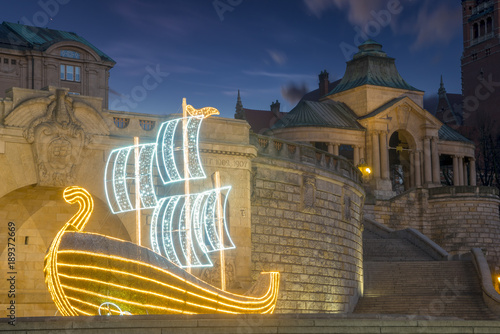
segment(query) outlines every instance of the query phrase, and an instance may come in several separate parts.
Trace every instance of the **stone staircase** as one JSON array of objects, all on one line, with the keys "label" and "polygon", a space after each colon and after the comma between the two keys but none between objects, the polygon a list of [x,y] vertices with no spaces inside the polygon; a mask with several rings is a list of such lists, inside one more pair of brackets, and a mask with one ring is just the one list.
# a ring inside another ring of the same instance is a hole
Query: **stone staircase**
[{"label": "stone staircase", "polygon": [[364,253],[364,295],[359,301],[353,313],[360,314],[392,314],[433,317],[453,317],[463,319],[488,320],[497,318],[488,308],[482,298],[482,292],[480,282],[474,265],[471,260],[455,261],[437,260],[429,252],[417,246],[396,232],[374,230],[369,227],[365,229],[363,237]]}]

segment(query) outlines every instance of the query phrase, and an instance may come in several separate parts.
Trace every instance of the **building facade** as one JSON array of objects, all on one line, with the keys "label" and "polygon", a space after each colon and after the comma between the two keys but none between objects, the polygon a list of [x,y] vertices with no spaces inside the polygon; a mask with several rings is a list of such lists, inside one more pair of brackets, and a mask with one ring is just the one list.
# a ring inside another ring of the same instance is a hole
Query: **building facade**
[{"label": "building facade", "polygon": [[[376,198],[385,199],[412,188],[448,185],[476,185],[473,143],[443,123],[429,112],[423,108],[423,92],[406,83],[397,70],[395,64],[395,59],[387,56],[381,45],[373,41],[367,41],[359,46],[359,51],[347,65],[344,77],[326,94],[319,93],[319,101],[307,100],[313,93],[306,97],[270,128],[270,133],[284,139],[311,143],[317,147],[336,155],[343,155],[357,165],[362,161],[370,166],[374,172],[367,178],[368,188]],[[325,73],[321,72],[319,92],[325,85]]]},{"label": "building facade", "polygon": [[0,26],[0,97],[5,97],[5,90],[15,87],[38,90],[50,86],[68,88],[70,94],[77,94],[102,98],[103,107],[108,109],[109,79],[109,72],[116,62],[82,37],[74,33],[43,28],[33,27],[15,23],[3,22]]}]

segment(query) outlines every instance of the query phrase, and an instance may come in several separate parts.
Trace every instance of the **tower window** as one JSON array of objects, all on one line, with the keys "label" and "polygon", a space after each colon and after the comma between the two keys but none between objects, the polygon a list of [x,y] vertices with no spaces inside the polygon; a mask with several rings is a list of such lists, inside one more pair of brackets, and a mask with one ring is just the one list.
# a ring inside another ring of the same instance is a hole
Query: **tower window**
[{"label": "tower window", "polygon": [[10,63],[9,62],[8,58],[4,58],[4,59],[3,63],[6,64]]},{"label": "tower window", "polygon": [[11,59],[11,65],[16,65],[17,62],[16,59]]},{"label": "tower window", "polygon": [[485,34],[485,21],[483,20],[481,20],[480,25],[480,36],[484,36]]},{"label": "tower window", "polygon": [[72,81],[80,82],[80,68],[79,66],[65,65],[61,65],[60,68],[60,78],[61,80]]},{"label": "tower window", "polygon": [[478,24],[476,23],[474,23],[473,28],[473,37],[474,39],[478,38]]},{"label": "tower window", "polygon": [[492,31],[492,19],[493,18],[489,17],[487,19],[486,27],[486,31],[487,33],[491,33]]},{"label": "tower window", "polygon": [[477,53],[474,53],[471,55],[472,59],[473,60],[477,60]]},{"label": "tower window", "polygon": [[485,53],[487,57],[488,56],[491,54],[491,50],[492,49],[489,48],[485,49]]}]

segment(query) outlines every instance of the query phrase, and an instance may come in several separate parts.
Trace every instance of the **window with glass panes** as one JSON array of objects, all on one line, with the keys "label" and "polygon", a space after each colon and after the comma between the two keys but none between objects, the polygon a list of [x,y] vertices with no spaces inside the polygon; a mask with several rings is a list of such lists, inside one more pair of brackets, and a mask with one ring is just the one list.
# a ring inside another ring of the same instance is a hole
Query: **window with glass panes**
[{"label": "window with glass panes", "polygon": [[79,66],[67,65],[61,65],[60,68],[60,79],[63,80],[80,82],[80,68]]}]

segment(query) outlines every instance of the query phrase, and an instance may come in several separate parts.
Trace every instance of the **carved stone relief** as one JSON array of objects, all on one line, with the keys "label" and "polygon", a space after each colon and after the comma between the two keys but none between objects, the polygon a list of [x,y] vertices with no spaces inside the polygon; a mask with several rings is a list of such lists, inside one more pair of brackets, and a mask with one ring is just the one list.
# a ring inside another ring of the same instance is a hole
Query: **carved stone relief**
[{"label": "carved stone relief", "polygon": [[27,141],[32,144],[34,159],[37,166],[39,185],[46,186],[61,186],[73,184],[75,177],[75,168],[79,163],[82,149],[87,146],[90,140],[90,136],[86,136],[81,124],[75,117],[70,101],[65,90],[56,90],[56,97],[48,106],[45,115],[34,120],[24,132],[23,134]]}]

